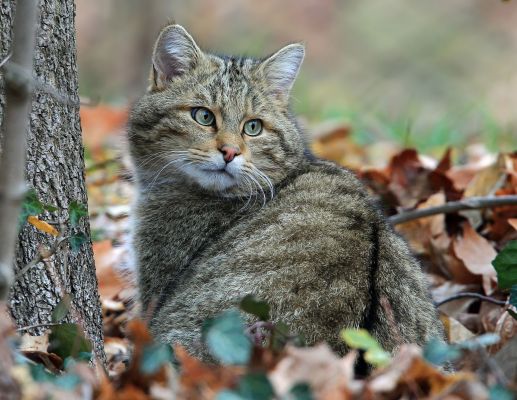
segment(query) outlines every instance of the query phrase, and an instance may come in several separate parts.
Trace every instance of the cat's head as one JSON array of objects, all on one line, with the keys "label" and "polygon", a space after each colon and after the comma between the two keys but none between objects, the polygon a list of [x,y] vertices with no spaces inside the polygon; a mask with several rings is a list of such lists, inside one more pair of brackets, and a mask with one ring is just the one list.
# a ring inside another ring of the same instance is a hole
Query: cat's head
[{"label": "cat's head", "polygon": [[218,194],[245,196],[251,193],[270,192],[272,187],[298,168],[303,159],[304,142],[288,107],[289,95],[304,56],[304,47],[300,44],[291,44],[262,60],[245,57],[218,56],[202,51],[186,30],[178,25],[171,25],[163,29],[155,45],[152,63],[151,82],[148,93],[136,104],[131,115],[129,135],[131,152],[140,181],[148,187],[158,183],[176,182],[191,183]]}]

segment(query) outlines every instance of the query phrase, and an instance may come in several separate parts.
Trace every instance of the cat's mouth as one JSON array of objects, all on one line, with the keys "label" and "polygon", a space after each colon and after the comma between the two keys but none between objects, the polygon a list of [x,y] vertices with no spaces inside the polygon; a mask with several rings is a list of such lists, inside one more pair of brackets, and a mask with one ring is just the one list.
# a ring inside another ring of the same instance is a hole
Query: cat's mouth
[{"label": "cat's mouth", "polygon": [[204,168],[203,170],[204,172],[218,175],[222,176],[226,176],[231,178],[235,178],[236,177],[225,168],[214,169]]}]

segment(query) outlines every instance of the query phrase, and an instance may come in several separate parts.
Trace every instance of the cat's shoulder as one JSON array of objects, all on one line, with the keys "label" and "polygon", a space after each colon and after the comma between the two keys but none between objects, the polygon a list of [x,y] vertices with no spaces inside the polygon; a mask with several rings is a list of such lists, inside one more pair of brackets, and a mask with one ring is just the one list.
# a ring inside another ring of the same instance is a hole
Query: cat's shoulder
[{"label": "cat's shoulder", "polygon": [[293,189],[317,191],[323,193],[355,193],[363,198],[369,196],[364,186],[353,172],[332,162],[315,158],[308,162],[303,171],[291,178],[286,186]]}]

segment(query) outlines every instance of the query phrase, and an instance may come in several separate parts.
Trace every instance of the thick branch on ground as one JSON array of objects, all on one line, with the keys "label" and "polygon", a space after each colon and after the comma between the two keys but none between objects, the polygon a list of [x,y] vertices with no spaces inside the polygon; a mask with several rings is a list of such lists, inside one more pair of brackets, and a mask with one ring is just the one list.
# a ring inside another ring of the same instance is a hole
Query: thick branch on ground
[{"label": "thick branch on ground", "polygon": [[488,208],[492,208],[502,206],[517,205],[517,195],[504,195],[506,196],[486,197],[476,197],[466,198],[459,201],[449,202],[443,205],[410,211],[405,212],[389,217],[388,220],[392,225],[396,225],[413,220],[428,217],[434,215],[452,213],[463,210]]},{"label": "thick branch on ground", "polygon": [[[13,279],[13,263],[18,226],[17,222],[21,204],[25,191],[25,184],[24,177],[27,139],[26,134],[29,122],[29,110],[31,99],[30,91],[6,79],[5,131],[3,135],[2,154],[0,162],[0,300],[5,298]],[[25,70],[32,71],[37,10],[37,0],[26,0],[17,2],[14,26],[14,37],[11,61]]]}]

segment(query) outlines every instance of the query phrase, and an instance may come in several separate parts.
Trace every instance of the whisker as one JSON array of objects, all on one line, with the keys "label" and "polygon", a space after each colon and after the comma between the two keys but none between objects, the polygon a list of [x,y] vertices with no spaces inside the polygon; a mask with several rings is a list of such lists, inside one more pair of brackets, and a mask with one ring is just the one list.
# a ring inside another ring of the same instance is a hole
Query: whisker
[{"label": "whisker", "polygon": [[[152,182],[149,186],[147,190],[148,191],[150,192],[154,186],[158,178],[165,169],[170,166],[179,162],[184,162],[189,160],[186,158],[181,158],[181,157],[172,160],[165,164],[155,176]],[[192,163],[194,162],[190,162],[188,163],[182,165],[187,165]]]},{"label": "whisker", "polygon": [[269,177],[259,169],[256,166],[252,165],[252,167],[257,174],[265,181],[268,186],[269,187],[271,200],[273,199],[274,195],[274,187]]},{"label": "whisker", "polygon": [[253,196],[253,188],[250,180],[243,174],[242,177],[243,182],[246,183],[247,187],[249,190],[249,196],[247,196],[247,200],[243,207],[242,206],[240,210],[239,208],[239,212],[245,211],[250,203],[251,199]]},{"label": "whisker", "polygon": [[267,201],[265,192],[260,184],[255,178],[252,174],[248,174],[248,177],[254,182],[255,182],[258,187],[262,193],[263,197],[263,206],[261,207],[264,207]]}]

